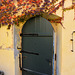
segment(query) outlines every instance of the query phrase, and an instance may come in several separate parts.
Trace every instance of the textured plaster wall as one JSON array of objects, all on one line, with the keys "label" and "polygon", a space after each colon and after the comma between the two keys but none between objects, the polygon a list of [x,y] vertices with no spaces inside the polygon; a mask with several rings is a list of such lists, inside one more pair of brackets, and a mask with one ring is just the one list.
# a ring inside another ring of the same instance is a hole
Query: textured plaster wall
[{"label": "textured plaster wall", "polygon": [[10,49],[8,50],[4,49],[6,50],[2,49],[4,50],[0,49],[0,71],[3,71],[5,75],[15,75],[15,71],[14,66],[15,68],[14,61],[14,55],[12,50]]},{"label": "textured plaster wall", "polygon": [[4,26],[0,28],[0,71],[3,71],[5,75],[14,75],[15,73],[15,64],[14,55],[13,42],[13,28],[12,26],[10,30],[7,29],[7,26]]},{"label": "textured plaster wall", "polygon": [[[62,55],[61,67],[62,65],[60,73],[61,71],[61,74],[59,75],[75,75],[75,34],[74,32],[74,36],[73,40],[74,38],[74,42],[73,46],[74,52],[70,51],[72,50],[72,41],[69,40],[72,39],[72,32],[75,31],[75,26],[74,13],[74,9],[70,9],[72,10],[68,10],[64,12],[64,17],[63,24],[65,28],[64,30],[62,27],[62,49],[61,53],[62,51],[61,57]],[[66,0],[65,3],[65,7],[71,6],[72,4],[72,0]]]},{"label": "textured plaster wall", "polygon": [[11,29],[6,29],[9,27],[5,26],[2,26],[0,29],[0,49],[6,49],[13,48],[13,28],[11,26]]},{"label": "textured plaster wall", "polygon": [[[74,13],[74,9],[70,9],[72,10],[68,10],[64,12],[64,19],[62,21],[63,25],[65,28],[65,30],[62,26],[62,29],[58,24],[57,29],[57,62],[56,71],[57,75],[75,75],[75,34],[74,32],[73,39],[74,39],[73,46],[74,52],[70,51],[72,50],[72,41],[69,40],[72,39],[72,32],[75,31],[75,26]],[[65,0],[64,8],[65,6],[65,8],[70,7],[71,7],[72,3],[72,0]],[[56,12],[57,15],[62,16],[61,11],[62,11],[61,8]]]},{"label": "textured plaster wall", "polygon": [[61,64],[62,62],[61,75],[75,75],[75,32],[74,35],[74,39],[73,37],[74,41],[74,52],[71,52],[72,48],[72,42],[70,40],[72,37],[72,32],[75,31],[75,25],[74,14],[74,10],[72,9],[73,10],[66,11],[64,14],[65,18],[64,16],[64,22],[63,22],[65,29],[62,29],[62,60]]}]

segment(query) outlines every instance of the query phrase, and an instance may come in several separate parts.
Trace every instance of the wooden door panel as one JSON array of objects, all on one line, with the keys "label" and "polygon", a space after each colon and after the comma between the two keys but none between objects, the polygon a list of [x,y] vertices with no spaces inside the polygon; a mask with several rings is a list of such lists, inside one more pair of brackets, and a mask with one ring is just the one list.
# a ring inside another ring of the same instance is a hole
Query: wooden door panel
[{"label": "wooden door panel", "polygon": [[[23,53],[22,56],[22,57],[26,57],[24,58],[22,58],[22,67],[27,71],[23,71],[22,74],[23,75],[52,75],[52,63],[53,49],[53,28],[51,27],[51,23],[50,25],[48,21],[47,23],[45,19],[40,17],[35,17],[37,18],[34,18],[30,20],[24,25],[22,33],[28,34],[32,34],[35,33],[41,35],[39,36],[35,36],[37,37],[32,36],[28,35],[30,36],[23,36],[22,39],[22,51],[27,51],[37,53],[39,53],[39,55],[27,54]],[[44,35],[46,36],[41,36]]]}]

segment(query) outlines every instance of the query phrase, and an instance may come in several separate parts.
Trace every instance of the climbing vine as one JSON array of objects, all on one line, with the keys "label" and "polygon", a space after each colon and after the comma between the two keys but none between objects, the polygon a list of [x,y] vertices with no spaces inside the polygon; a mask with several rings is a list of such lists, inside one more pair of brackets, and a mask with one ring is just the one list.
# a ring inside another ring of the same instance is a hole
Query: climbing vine
[{"label": "climbing vine", "polygon": [[35,16],[35,14],[40,15],[45,12],[49,14],[49,15],[56,12],[59,8],[59,7],[63,5],[63,0],[56,4],[54,3],[58,1],[59,0],[51,0],[53,1],[47,0],[1,0],[0,3],[0,28],[2,24],[3,25],[13,25],[15,23],[17,25],[19,25],[19,22],[24,22],[24,21],[27,17],[28,15],[33,16]]}]

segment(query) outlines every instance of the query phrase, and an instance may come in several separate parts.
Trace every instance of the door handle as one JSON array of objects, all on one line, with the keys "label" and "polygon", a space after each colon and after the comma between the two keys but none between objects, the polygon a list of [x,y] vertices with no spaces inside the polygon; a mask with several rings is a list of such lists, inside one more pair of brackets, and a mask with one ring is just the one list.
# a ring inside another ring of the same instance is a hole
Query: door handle
[{"label": "door handle", "polygon": [[22,69],[22,63],[21,58],[21,54],[19,54],[19,67],[21,71]]}]

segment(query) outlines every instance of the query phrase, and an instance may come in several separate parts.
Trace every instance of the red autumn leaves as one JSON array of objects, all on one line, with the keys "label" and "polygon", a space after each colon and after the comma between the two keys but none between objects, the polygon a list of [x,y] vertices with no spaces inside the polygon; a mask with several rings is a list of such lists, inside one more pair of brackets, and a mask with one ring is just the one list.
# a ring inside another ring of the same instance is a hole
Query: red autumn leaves
[{"label": "red autumn leaves", "polygon": [[[28,5],[27,4],[26,9],[29,9],[29,5],[33,4],[31,3],[36,3],[37,4],[41,2],[43,0],[17,0],[17,6],[19,7],[16,7],[16,6],[13,1],[14,0],[1,0],[0,7],[0,24],[4,25],[5,24],[13,24],[14,19],[18,20],[15,18],[17,18],[16,13],[17,15],[18,11],[25,8],[26,2]],[[18,16],[20,17],[24,15],[25,14],[23,13]],[[21,8],[21,6],[22,6],[22,7]]]},{"label": "red autumn leaves", "polygon": [[[44,10],[48,10],[49,12],[47,13],[52,13],[56,10],[58,10],[54,7],[56,6],[52,6],[49,0],[44,0],[44,2],[42,8],[39,6],[41,5],[43,1],[41,0],[16,0],[18,1],[14,0],[15,1],[11,0],[1,0],[0,5],[0,24],[5,25],[9,24],[12,25],[13,25],[14,22],[17,22],[18,25],[18,18],[22,18],[24,16],[29,14],[29,12],[32,16],[33,15],[38,12],[38,15],[40,10],[42,12]],[[17,17],[17,13],[19,12],[22,11],[21,14],[20,13]],[[16,5],[14,1],[18,2],[16,3]],[[37,10],[36,8],[37,6]],[[52,9],[52,7],[53,7],[53,8]]]}]

